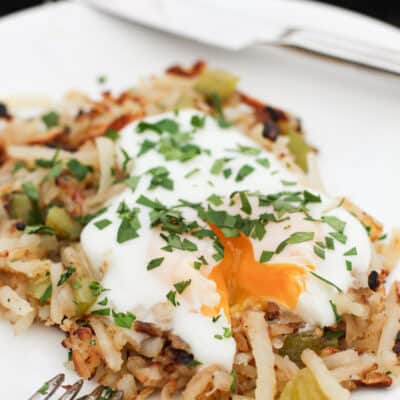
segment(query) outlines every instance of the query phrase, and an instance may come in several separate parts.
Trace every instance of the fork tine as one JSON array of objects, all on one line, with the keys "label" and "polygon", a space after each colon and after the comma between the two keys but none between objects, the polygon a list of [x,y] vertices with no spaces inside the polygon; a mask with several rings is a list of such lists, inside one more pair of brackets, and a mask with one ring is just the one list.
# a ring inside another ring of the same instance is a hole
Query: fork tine
[{"label": "fork tine", "polygon": [[81,389],[84,382],[82,379],[80,379],[72,385],[68,387],[64,394],[58,399],[60,400],[73,400],[77,395]]},{"label": "fork tine", "polygon": [[86,400],[99,400],[104,390],[104,386],[98,386],[98,387],[94,389],[91,393],[84,398]]},{"label": "fork tine", "polygon": [[65,374],[59,374],[54,377],[48,381],[43,384],[28,400],[45,400],[49,399],[56,390],[60,387],[63,382],[65,378]]},{"label": "fork tine", "polygon": [[117,391],[115,392],[114,392],[112,396],[108,399],[111,400],[122,400],[124,395],[124,392],[122,391]]}]

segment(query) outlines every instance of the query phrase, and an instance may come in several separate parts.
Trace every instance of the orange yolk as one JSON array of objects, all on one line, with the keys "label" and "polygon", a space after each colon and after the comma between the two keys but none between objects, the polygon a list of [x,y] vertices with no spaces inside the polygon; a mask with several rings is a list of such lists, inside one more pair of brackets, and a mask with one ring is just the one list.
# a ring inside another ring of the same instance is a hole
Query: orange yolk
[{"label": "orange yolk", "polygon": [[213,269],[208,277],[215,282],[221,299],[219,305],[215,308],[203,306],[202,313],[211,316],[216,316],[222,307],[229,319],[231,306],[242,305],[246,302],[251,301],[259,302],[267,300],[274,301],[291,309],[296,307],[300,295],[304,290],[305,286],[306,270],[299,266],[292,264],[265,264],[258,262],[255,258],[252,244],[248,237],[241,233],[239,237],[226,238],[218,228],[211,226],[224,248],[224,257]]}]

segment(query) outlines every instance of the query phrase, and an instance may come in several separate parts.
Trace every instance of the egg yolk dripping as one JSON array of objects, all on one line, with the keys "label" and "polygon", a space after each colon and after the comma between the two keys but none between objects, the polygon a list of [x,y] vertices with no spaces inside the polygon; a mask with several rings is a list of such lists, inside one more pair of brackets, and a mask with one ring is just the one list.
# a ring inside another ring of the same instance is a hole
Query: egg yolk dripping
[{"label": "egg yolk dripping", "polygon": [[263,264],[255,259],[253,247],[249,238],[242,233],[237,237],[225,237],[217,227],[211,226],[224,248],[224,257],[213,269],[208,277],[215,282],[221,299],[219,305],[215,308],[203,306],[202,311],[205,315],[216,316],[222,307],[229,319],[231,306],[242,306],[249,301],[259,302],[267,300],[276,302],[291,309],[295,309],[299,297],[305,288],[306,270],[298,265],[290,264]]}]

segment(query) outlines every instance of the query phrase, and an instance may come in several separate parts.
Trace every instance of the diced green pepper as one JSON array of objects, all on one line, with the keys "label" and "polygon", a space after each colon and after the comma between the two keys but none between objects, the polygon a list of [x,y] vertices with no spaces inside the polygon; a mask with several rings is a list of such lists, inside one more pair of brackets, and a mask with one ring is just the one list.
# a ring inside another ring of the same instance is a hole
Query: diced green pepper
[{"label": "diced green pepper", "polygon": [[71,284],[73,291],[74,302],[76,305],[76,316],[80,317],[85,314],[90,307],[94,304],[98,297],[96,292],[90,287],[93,283],[93,279],[85,277],[79,277],[72,280]]},{"label": "diced green pepper", "polygon": [[288,141],[288,149],[292,155],[296,164],[305,172],[308,172],[308,163],[307,156],[308,158],[308,153],[312,151],[312,148],[307,144],[302,135],[294,131],[290,131],[288,134],[289,143]]},{"label": "diced green pepper", "polygon": [[300,367],[304,366],[301,360],[301,354],[305,349],[309,348],[313,350],[317,353],[320,353],[323,349],[327,347],[331,347],[338,348],[339,344],[337,337],[330,338],[317,336],[307,333],[302,333],[300,334],[291,334],[285,337],[283,346],[279,350],[279,354],[282,356],[288,355],[287,356]]},{"label": "diced green pepper", "polygon": [[238,78],[223,70],[215,69],[207,69],[198,77],[194,87],[198,91],[208,97],[214,94],[219,96],[223,100],[233,94],[236,90]]},{"label": "diced green pepper", "polygon": [[308,368],[303,368],[305,369],[300,370],[293,380],[287,383],[279,399],[280,400],[330,400],[322,391],[317,381],[311,372]]},{"label": "diced green pepper", "polygon": [[57,206],[53,206],[53,207],[49,209],[45,222],[47,226],[53,229],[57,237],[61,239],[72,240],[77,240],[83,227],[69,215],[65,209]]},{"label": "diced green pepper", "polygon": [[26,194],[19,193],[12,194],[9,202],[10,208],[10,216],[23,222],[27,224],[29,223],[33,208],[32,202]]}]

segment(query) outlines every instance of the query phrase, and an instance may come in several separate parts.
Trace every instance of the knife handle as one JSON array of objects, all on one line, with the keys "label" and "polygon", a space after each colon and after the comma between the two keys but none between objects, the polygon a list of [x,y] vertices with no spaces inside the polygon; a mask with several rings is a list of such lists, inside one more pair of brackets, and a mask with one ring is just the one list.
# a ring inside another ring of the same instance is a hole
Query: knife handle
[{"label": "knife handle", "polygon": [[328,57],[371,68],[377,70],[388,72],[396,75],[400,75],[400,52],[386,48],[379,47],[355,40],[328,33],[295,28],[289,29],[280,37],[276,44],[282,46],[300,49],[310,52],[324,55]]}]

